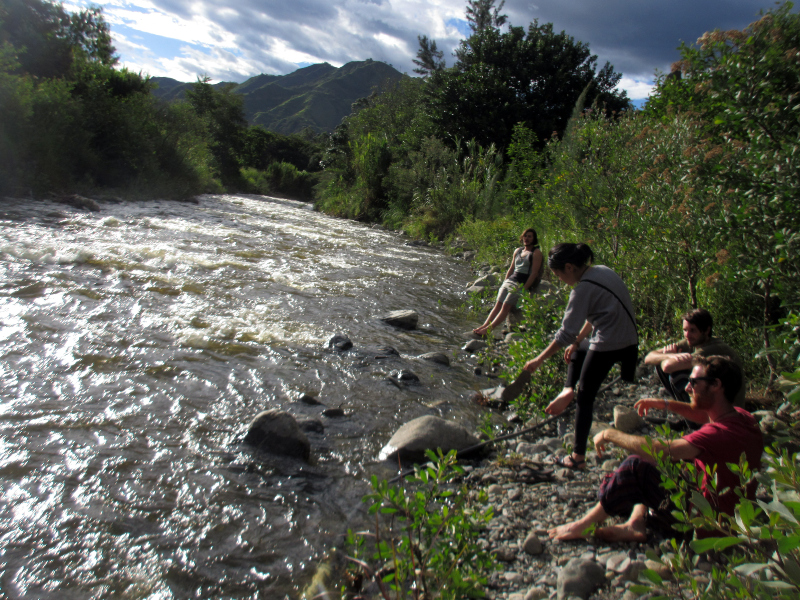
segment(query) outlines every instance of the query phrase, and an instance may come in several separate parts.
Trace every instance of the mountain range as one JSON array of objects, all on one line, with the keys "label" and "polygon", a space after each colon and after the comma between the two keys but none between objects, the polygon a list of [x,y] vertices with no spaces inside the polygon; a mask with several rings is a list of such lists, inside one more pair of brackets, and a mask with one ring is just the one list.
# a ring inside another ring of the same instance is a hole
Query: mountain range
[{"label": "mountain range", "polygon": [[[257,75],[240,84],[234,84],[232,91],[243,96],[243,105],[245,116],[250,124],[258,124],[268,130],[288,135],[309,128],[317,132],[331,132],[351,111],[352,104],[357,100],[368,96],[382,86],[395,83],[404,75],[386,63],[369,59],[348,63],[338,68],[326,63],[310,65],[286,75]],[[193,84],[164,77],[152,77],[150,81],[158,85],[153,91],[154,96],[168,100],[179,100]],[[213,86],[220,87],[231,84],[220,82]]]}]

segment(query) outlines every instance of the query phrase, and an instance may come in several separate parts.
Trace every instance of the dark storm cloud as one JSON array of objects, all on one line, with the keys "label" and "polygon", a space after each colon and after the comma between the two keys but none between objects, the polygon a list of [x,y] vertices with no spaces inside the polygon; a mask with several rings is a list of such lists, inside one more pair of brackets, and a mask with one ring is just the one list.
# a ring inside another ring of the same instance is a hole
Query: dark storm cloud
[{"label": "dark storm cloud", "polygon": [[664,71],[679,58],[678,48],[682,41],[692,45],[704,32],[716,29],[742,29],[757,19],[760,8],[768,8],[772,4],[758,0],[674,0],[670,2],[655,2],[644,0],[608,0],[601,2],[582,0],[507,0],[504,11],[515,24],[527,24],[537,18],[542,22],[552,22],[557,31],[563,30],[576,39],[588,43],[593,53],[598,55],[601,63],[607,60],[613,64],[616,70],[632,77],[652,76],[655,69]]}]

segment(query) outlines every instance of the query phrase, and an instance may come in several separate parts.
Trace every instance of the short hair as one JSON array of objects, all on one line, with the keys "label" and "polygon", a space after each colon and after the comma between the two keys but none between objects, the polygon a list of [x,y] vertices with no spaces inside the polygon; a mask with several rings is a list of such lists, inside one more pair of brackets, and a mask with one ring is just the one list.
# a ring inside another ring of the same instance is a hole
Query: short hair
[{"label": "short hair", "polygon": [[708,330],[710,336],[713,326],[713,320],[709,311],[703,308],[696,308],[685,313],[682,317],[683,320],[696,326],[699,330],[704,332]]},{"label": "short hair", "polygon": [[718,355],[707,356],[695,355],[692,361],[693,366],[701,366],[705,368],[707,376],[715,379],[719,379],[722,385],[725,398],[733,405],[737,395],[743,384],[743,375],[741,367],[734,361],[730,357]]},{"label": "short hair", "polygon": [[590,247],[583,243],[561,243],[550,249],[548,263],[549,269],[563,271],[567,264],[572,264],[579,268],[585,265],[593,263],[594,255]]},{"label": "short hair", "polygon": [[533,245],[538,245],[538,235],[535,229],[532,228],[528,228],[521,234],[519,239],[521,244],[523,241],[524,235],[530,232],[533,234]]}]

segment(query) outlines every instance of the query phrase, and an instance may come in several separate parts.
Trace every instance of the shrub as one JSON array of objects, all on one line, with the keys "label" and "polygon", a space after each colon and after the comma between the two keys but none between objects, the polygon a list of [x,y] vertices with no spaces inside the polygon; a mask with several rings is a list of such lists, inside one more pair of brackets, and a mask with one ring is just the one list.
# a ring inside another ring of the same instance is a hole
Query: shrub
[{"label": "shrub", "polygon": [[[492,517],[492,510],[482,510],[487,501],[486,490],[470,491],[465,485],[455,486],[455,479],[463,475],[463,469],[457,465],[455,450],[445,454],[428,450],[427,454],[432,463],[422,467],[415,467],[415,474],[406,478],[406,486],[392,487],[387,481],[372,477],[372,492],[362,499],[369,505],[369,513],[375,517],[375,531],[370,533],[349,534],[350,548],[359,554],[352,559],[368,577],[376,580],[384,599],[427,598],[456,599],[481,597],[489,575],[496,567],[495,559],[479,544],[478,535]],[[371,549],[371,556],[364,556],[368,545]]]}]

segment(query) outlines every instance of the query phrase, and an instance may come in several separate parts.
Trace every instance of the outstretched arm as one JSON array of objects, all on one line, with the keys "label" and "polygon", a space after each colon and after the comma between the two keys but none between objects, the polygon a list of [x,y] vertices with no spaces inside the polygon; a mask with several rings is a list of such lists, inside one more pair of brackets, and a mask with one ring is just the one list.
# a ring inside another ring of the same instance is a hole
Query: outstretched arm
[{"label": "outstretched arm", "polygon": [[652,409],[658,409],[667,410],[692,421],[699,424],[703,424],[708,422],[708,413],[695,409],[690,405],[683,402],[666,400],[666,399],[647,398],[637,401],[634,406],[640,416],[646,415]]},{"label": "outstretched arm", "polygon": [[[649,452],[646,438],[625,433],[612,428],[603,430],[594,436],[594,444],[599,458],[605,453],[607,443],[611,443],[625,450],[631,454],[636,454],[651,462],[656,462]],[[666,441],[653,440],[652,448],[655,453],[663,451],[673,460],[690,460],[700,455],[700,449],[682,439]]]},{"label": "outstretched arm", "polygon": [[535,358],[527,362],[524,367],[524,370],[528,371],[532,374],[536,372],[539,369],[546,359],[561,351],[561,346],[554,340],[549,344],[547,348],[543,351]]}]

